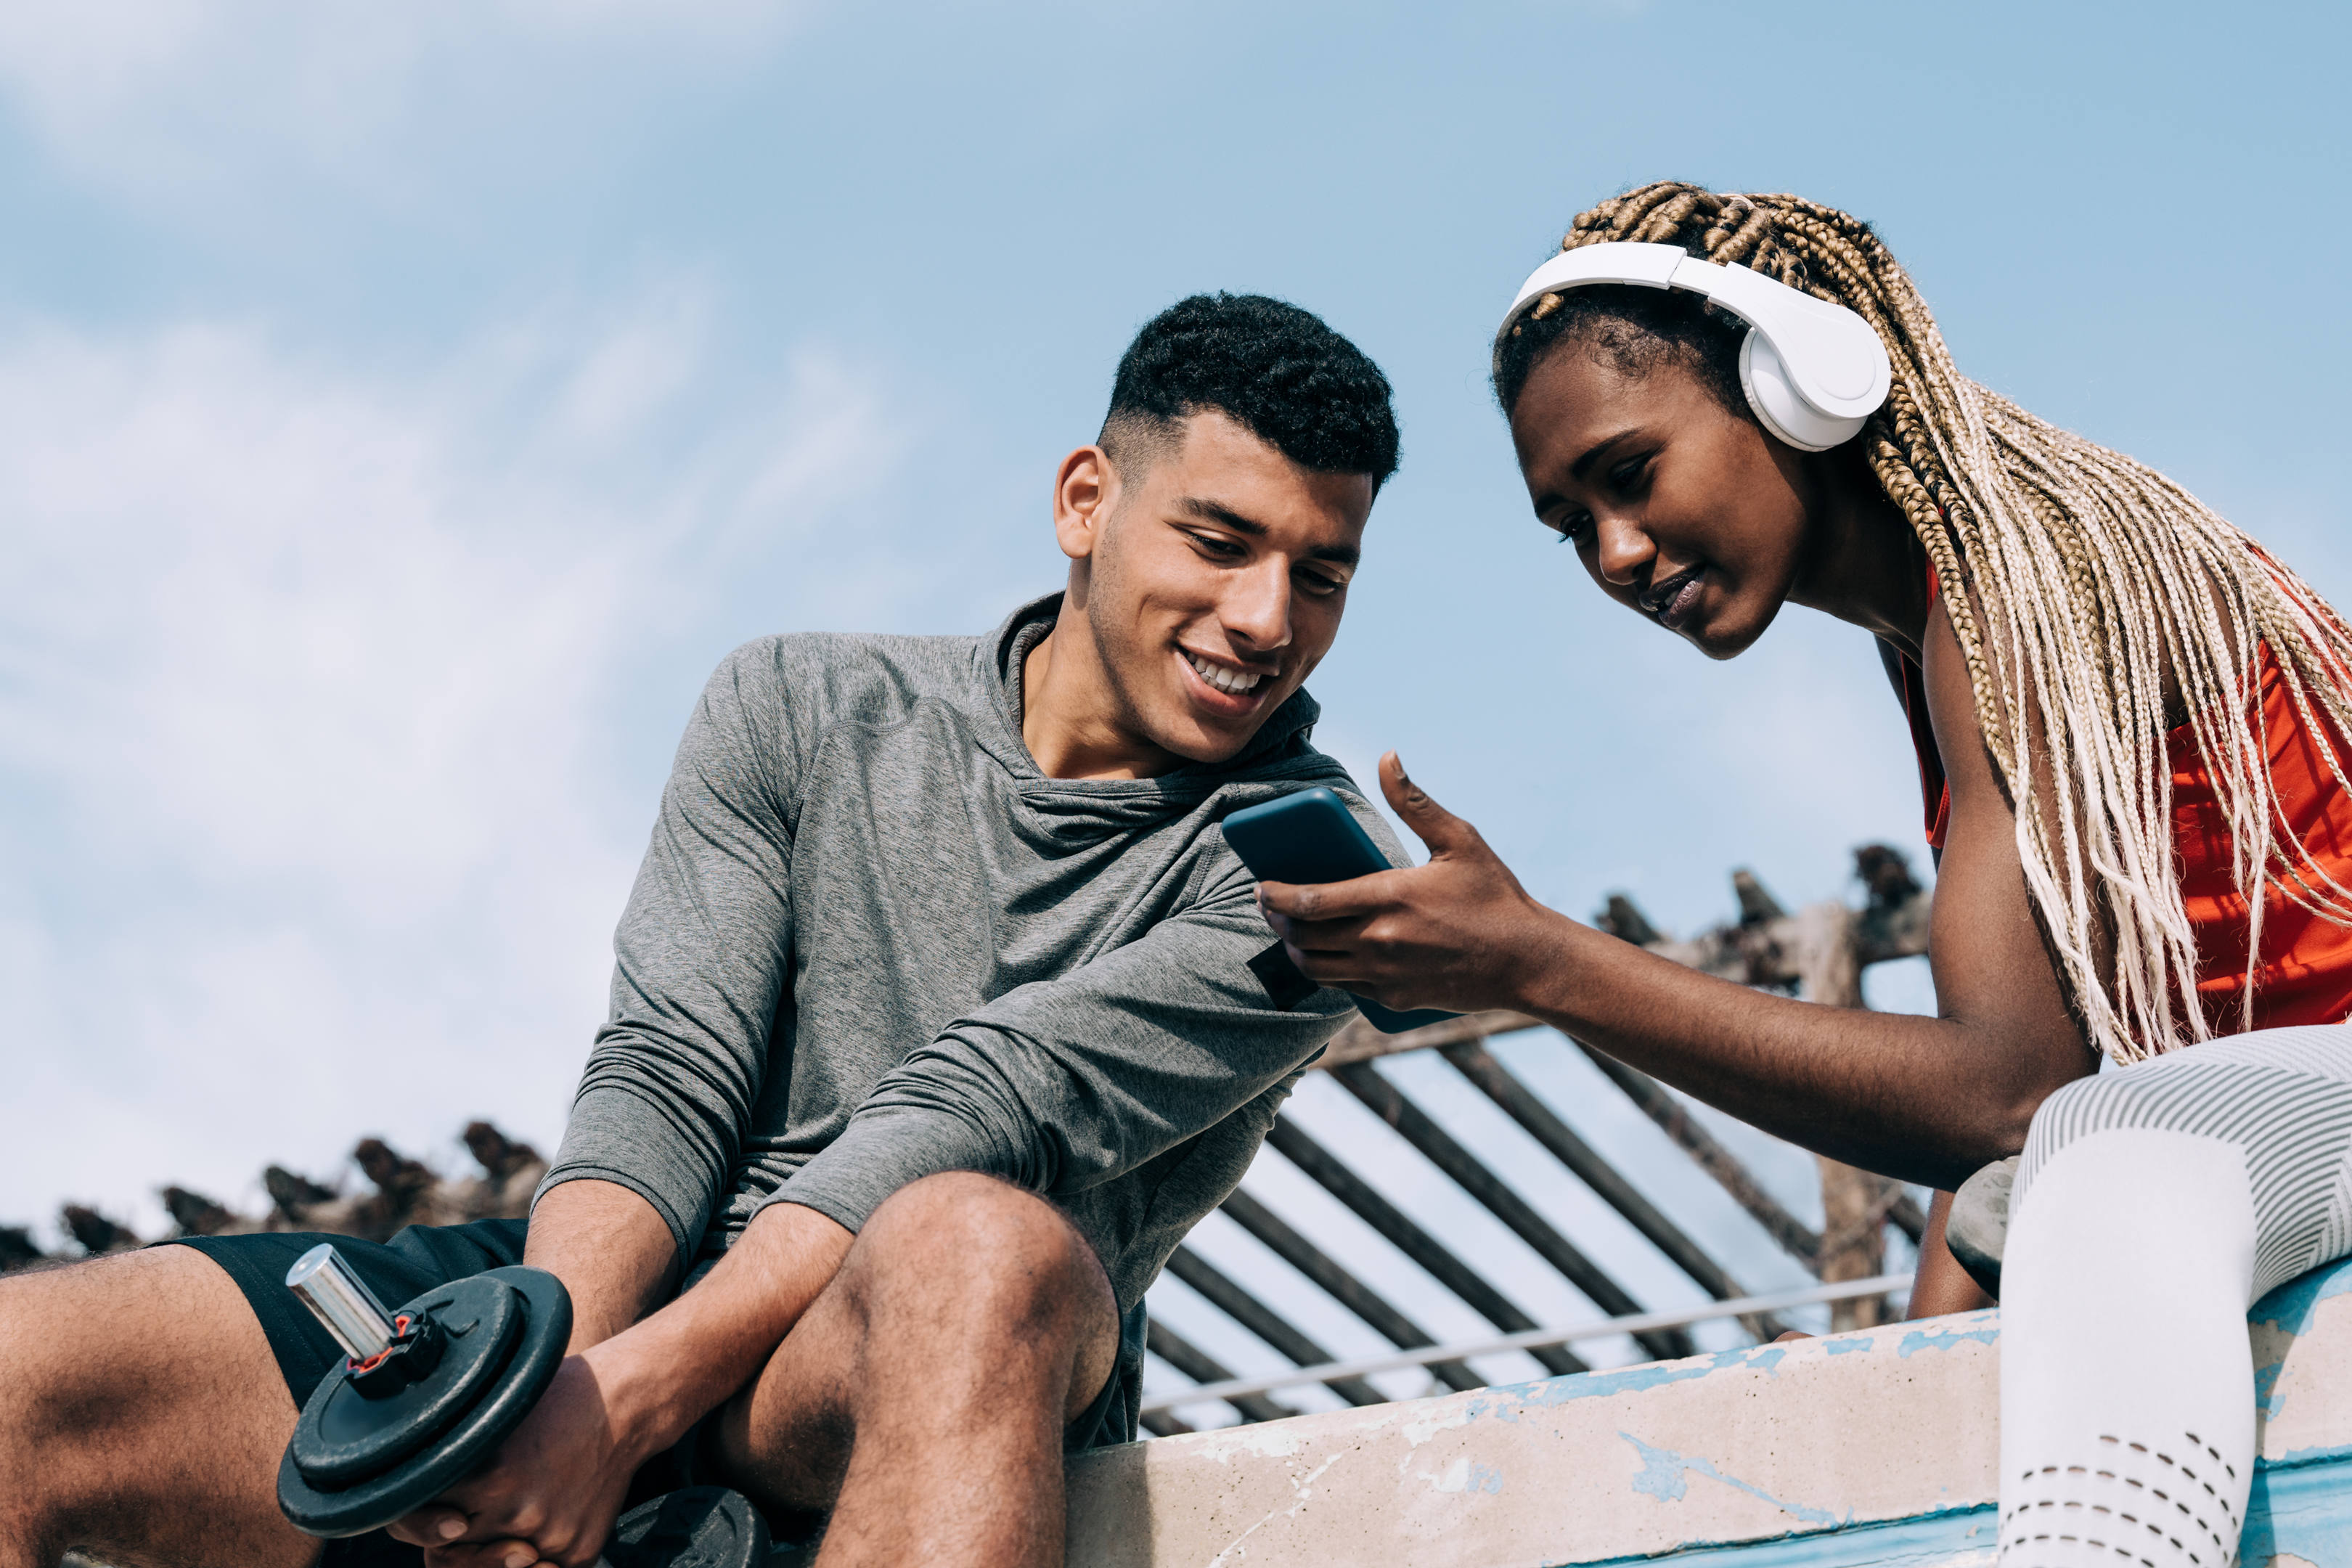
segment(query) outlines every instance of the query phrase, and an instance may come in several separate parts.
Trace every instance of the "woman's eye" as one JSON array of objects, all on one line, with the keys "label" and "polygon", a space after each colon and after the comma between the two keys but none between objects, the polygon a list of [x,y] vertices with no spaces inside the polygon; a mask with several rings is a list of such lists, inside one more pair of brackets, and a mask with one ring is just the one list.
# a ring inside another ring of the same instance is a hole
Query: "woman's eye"
[{"label": "woman's eye", "polygon": [[1589,513],[1578,511],[1562,516],[1549,525],[1556,531],[1556,542],[1566,544],[1579,544],[1591,529],[1591,518]]},{"label": "woman's eye", "polygon": [[1612,484],[1622,489],[1639,481],[1645,470],[1649,458],[1647,453],[1615,466],[1610,471]]}]

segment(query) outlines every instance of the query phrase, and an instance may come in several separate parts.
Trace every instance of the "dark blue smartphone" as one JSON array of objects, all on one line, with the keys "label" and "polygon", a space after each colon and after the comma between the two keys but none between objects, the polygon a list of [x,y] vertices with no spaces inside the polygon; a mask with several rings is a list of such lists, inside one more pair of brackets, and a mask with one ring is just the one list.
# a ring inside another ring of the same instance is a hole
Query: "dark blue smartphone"
[{"label": "dark blue smartphone", "polygon": [[[1231,814],[1222,825],[1227,841],[1258,879],[1297,884],[1317,884],[1342,881],[1393,868],[1333,789],[1318,786]],[[1395,1034],[1459,1016],[1435,1008],[1400,1013],[1369,999],[1356,998],[1362,1015],[1382,1032]]]}]

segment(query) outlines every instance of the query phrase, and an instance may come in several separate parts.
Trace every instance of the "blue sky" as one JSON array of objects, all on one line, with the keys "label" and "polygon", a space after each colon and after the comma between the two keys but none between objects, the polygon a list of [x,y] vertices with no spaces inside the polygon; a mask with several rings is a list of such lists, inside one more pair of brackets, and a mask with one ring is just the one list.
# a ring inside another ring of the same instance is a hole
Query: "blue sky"
[{"label": "blue sky", "polygon": [[1095,430],[1116,355],[1139,322],[1186,291],[1262,289],[1318,310],[1380,360],[1398,385],[1406,466],[1380,503],[1340,644],[1316,679],[1327,746],[1360,771],[1393,744],[1437,796],[1480,825],[1538,895],[1580,915],[1618,888],[1682,931],[1722,916],[1730,867],[1751,864],[1790,903],[1841,893],[1851,845],[1917,841],[1916,775],[1865,637],[1796,611],[1737,664],[1717,667],[1603,601],[1529,518],[1483,379],[1485,342],[1513,288],[1581,206],[1655,176],[1802,194],[1869,216],[1920,282],[1966,374],[2174,475],[2347,603],[2352,516],[2337,478],[2350,331],[2333,287],[2347,241],[2343,12],[2321,7],[1614,4],[893,7],[763,2],[129,0],[0,16],[0,1222],[45,1221],[62,1199],[96,1200],[160,1229],[153,1187],[171,1179],[250,1205],[266,1160],[330,1173],[363,1131],[452,1163],[456,1128],[483,1113],[551,1147],[603,997],[609,941],[687,706],[726,648],[780,629],[980,630],[1061,577],[1045,504],[1054,463]]}]

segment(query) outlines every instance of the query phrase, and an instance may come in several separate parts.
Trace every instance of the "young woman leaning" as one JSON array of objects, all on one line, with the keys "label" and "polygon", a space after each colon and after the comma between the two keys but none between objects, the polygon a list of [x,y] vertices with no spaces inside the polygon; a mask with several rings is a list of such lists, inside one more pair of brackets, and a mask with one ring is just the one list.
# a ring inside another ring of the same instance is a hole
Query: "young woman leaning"
[{"label": "young woman leaning", "polygon": [[1790,195],[1725,195],[1671,182],[1644,187],[1582,214],[1496,337],[1493,377],[1539,522],[1561,535],[1603,593],[1717,659],[1741,653],[1792,603],[1874,633],[1916,742],[1938,870],[1931,947],[1937,1016],[1825,1009],[1696,974],[1534,902],[1484,842],[1382,759],[1383,791],[1433,852],[1428,866],[1322,887],[1265,886],[1263,907],[1307,974],[1394,1006],[1521,1010],[1769,1131],[1841,1160],[1940,1189],[1913,1303],[1916,1316],[1980,1300],[1942,1243],[1949,1192],[1990,1163],[2019,1154],[2002,1261],[2001,1562],[2222,1567],[2233,1558],[2253,1464],[2254,1407],[2244,1310],[2273,1285],[2352,1250],[2352,632],[2289,568],[2159,474],[2035,417],[1959,374],[1911,280],[1863,222]]}]

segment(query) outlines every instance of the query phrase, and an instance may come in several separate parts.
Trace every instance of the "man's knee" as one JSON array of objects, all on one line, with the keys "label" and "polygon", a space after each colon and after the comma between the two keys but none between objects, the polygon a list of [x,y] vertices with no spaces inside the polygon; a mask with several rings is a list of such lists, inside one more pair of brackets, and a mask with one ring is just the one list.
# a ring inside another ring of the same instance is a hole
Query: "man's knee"
[{"label": "man's knee", "polygon": [[1077,1320],[1088,1306],[1110,1300],[1108,1281],[1086,1240],[1056,1208],[1035,1194],[992,1177],[971,1173],[946,1173],[912,1183],[878,1206],[861,1231],[845,1279],[864,1293],[926,1299],[926,1310],[942,1310],[1024,1331],[1042,1326],[1041,1320]]},{"label": "man's knee", "polygon": [[289,1427],[295,1414],[262,1332],[241,1292],[215,1265],[191,1248],[165,1247],[16,1277],[0,1283],[0,1421],[15,1432],[55,1426],[57,1436],[98,1429],[184,1396],[190,1388],[238,1388],[243,1406],[281,1415]]},{"label": "man's knee", "polygon": [[[0,1473],[11,1479],[12,1529],[37,1543],[55,1531],[99,1529],[103,1538],[140,1539],[142,1520],[182,1514],[199,1495],[239,1516],[218,1522],[213,1533],[232,1546],[253,1544],[252,1562],[300,1560],[299,1542],[277,1516],[273,1498],[275,1460],[297,1414],[258,1324],[237,1288],[216,1266],[192,1248],[163,1247],[0,1281]],[[271,1535],[255,1542],[256,1522]]]}]

